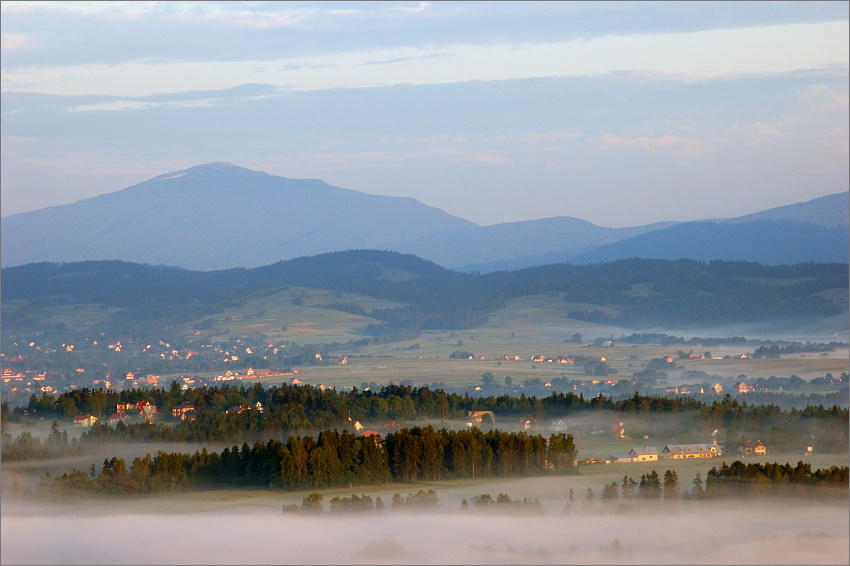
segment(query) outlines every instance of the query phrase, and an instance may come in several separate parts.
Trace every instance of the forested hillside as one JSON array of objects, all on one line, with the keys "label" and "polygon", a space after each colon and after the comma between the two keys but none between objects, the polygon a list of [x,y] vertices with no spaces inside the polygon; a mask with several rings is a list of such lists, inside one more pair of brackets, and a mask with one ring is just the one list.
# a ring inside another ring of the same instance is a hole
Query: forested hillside
[{"label": "forested hillside", "polygon": [[570,318],[636,327],[706,325],[784,320],[813,320],[848,312],[848,265],[807,263],[772,267],[748,262],[632,259],[593,265],[555,264],[508,272],[497,272],[483,275],[454,272],[414,256],[385,251],[355,250],[294,259],[259,268],[202,272],[113,261],[58,264],[45,262],[2,270],[2,320],[4,337],[43,329],[43,318],[51,309],[71,305],[98,305],[106,314],[100,325],[111,330],[150,328],[158,331],[241,305],[248,294],[264,290],[270,293],[294,285],[370,296],[405,304],[394,308],[377,309],[370,313],[383,331],[471,328],[486,322],[488,312],[502,307],[508,299],[531,294],[558,293],[566,302],[585,305],[570,312]]}]

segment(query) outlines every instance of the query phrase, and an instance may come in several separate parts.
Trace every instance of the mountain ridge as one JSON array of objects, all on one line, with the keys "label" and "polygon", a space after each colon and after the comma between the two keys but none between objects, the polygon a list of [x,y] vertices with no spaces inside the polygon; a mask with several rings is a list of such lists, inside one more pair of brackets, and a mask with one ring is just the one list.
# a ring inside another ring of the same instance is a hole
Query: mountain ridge
[{"label": "mountain ridge", "polygon": [[[521,268],[553,262],[604,261],[620,256],[652,257],[659,247],[658,238],[667,234],[680,239],[681,257],[687,257],[699,230],[696,222],[662,222],[626,228],[605,228],[577,218],[565,216],[481,226],[410,198],[368,194],[330,185],[318,179],[290,179],[222,162],[213,162],[163,174],[124,189],[67,204],[11,215],[0,224],[3,268],[41,261],[119,260],[204,270],[256,267],[302,256],[356,248],[386,250],[413,254],[451,269],[490,271]],[[847,197],[845,192],[802,203],[776,208],[738,218],[714,220],[715,236],[702,232],[706,242],[722,242],[731,225],[747,226],[767,220],[791,222],[795,233],[819,251],[818,260],[846,262]],[[775,225],[778,234],[763,230],[739,230],[752,244],[735,258],[708,250],[699,259],[745,259],[751,261],[787,263],[797,261],[798,254],[766,253],[782,230]]]}]

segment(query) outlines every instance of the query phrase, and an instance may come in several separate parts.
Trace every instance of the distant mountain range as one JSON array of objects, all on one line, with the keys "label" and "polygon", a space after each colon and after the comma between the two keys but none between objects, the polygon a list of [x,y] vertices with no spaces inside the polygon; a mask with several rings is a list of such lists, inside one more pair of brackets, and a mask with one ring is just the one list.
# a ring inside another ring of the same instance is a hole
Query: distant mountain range
[{"label": "distant mountain range", "polygon": [[665,222],[627,228],[604,228],[576,218],[564,217],[480,226],[409,198],[370,195],[329,185],[319,180],[289,179],[218,162],[166,174],[122,190],[73,203],[5,217],[0,224],[0,253],[3,268],[42,261],[63,262],[112,259],[206,271],[240,267],[256,267],[294,258],[350,249],[374,249],[410,253],[454,270],[489,272],[555,263],[597,263],[632,257],[668,259],[743,260],[769,264],[788,264],[812,261],[847,263],[850,252],[850,195],[845,192],[737,218],[695,222]]}]

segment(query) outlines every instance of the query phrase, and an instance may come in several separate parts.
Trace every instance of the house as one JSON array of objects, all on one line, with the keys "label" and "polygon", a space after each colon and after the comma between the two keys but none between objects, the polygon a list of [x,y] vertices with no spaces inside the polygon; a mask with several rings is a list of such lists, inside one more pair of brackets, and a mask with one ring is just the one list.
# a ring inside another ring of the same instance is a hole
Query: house
[{"label": "house", "polygon": [[190,411],[195,411],[194,405],[191,403],[184,403],[172,409],[172,416],[176,418],[180,418],[182,421],[185,414]]},{"label": "house", "polygon": [[714,393],[719,394],[723,392],[723,388],[721,384],[717,383],[713,386]]},{"label": "house", "polygon": [[738,447],[737,451],[739,455],[766,455],[768,451],[766,447],[759,439],[755,441],[748,441],[743,443]]},{"label": "house", "polygon": [[382,448],[382,440],[379,432],[372,430],[365,430],[361,431],[361,435],[366,438],[368,438],[372,440],[378,448]]},{"label": "house", "polygon": [[550,424],[550,430],[557,432],[565,432],[568,430],[568,426],[566,422],[562,419],[554,419]]},{"label": "house", "polygon": [[679,392],[679,388],[675,386],[671,386],[666,388],[666,392],[669,394],[678,394]]},{"label": "house", "polygon": [[111,414],[108,421],[112,424],[125,421],[128,417],[127,413],[123,412],[118,412]]},{"label": "house", "polygon": [[495,414],[491,411],[469,411],[467,417],[469,419],[474,422],[482,423],[484,419],[489,417],[490,423],[495,423]]},{"label": "house", "polygon": [[262,413],[264,412],[264,408],[261,402],[260,401],[256,401],[253,406],[254,410],[259,411],[257,412]]},{"label": "house", "polygon": [[720,457],[722,453],[717,446],[716,441],[709,444],[696,444],[668,445],[663,448],[661,455],[661,459],[686,459],[705,458]]},{"label": "house", "polygon": [[739,382],[734,386],[738,393],[742,393],[741,394],[754,392],[756,386],[752,385],[747,385],[743,382]]},{"label": "house", "polygon": [[637,462],[654,461],[658,461],[658,452],[657,448],[645,446],[643,448],[637,447],[630,450],[629,455],[631,457]]},{"label": "house", "polygon": [[148,421],[152,421],[157,411],[157,407],[153,405],[146,401],[141,401],[136,404],[136,409],[140,418],[143,418]]},{"label": "house", "polygon": [[358,421],[354,421],[354,427],[357,432],[359,432],[363,430],[364,426]]},{"label": "house", "polygon": [[610,459],[612,463],[629,463],[636,462],[639,460],[630,454],[623,455],[612,455]]},{"label": "house", "polygon": [[81,415],[73,418],[73,426],[78,427],[90,427],[97,423],[98,421],[97,417],[90,415]]}]

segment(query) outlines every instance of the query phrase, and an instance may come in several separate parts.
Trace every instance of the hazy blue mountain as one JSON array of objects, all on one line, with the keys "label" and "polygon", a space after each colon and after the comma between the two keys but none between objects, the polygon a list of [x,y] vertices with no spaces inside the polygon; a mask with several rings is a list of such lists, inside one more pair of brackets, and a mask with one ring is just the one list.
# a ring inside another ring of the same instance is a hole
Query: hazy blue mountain
[{"label": "hazy blue mountain", "polygon": [[370,195],[333,186],[318,180],[297,180],[274,176],[224,163],[213,163],[162,175],[126,189],[70,204],[10,216],[2,220],[2,266],[11,266],[40,261],[72,261],[112,259],[206,270],[267,265],[282,259],[355,248],[383,248],[384,242],[396,238],[397,233],[422,240],[438,233],[477,225],[409,198]]},{"label": "hazy blue mountain", "polygon": [[845,227],[825,227],[808,223],[783,220],[760,220],[740,223],[707,221],[703,222],[688,222],[597,248],[592,251],[572,257],[570,263],[596,263],[631,257],[659,259],[735,260],[754,261],[767,264],[792,264],[811,261],[847,263],[850,252],[850,231]]},{"label": "hazy blue mountain", "polygon": [[570,217],[553,217],[543,219],[470,227],[436,235],[426,241],[406,239],[388,243],[388,249],[415,254],[429,259],[447,267],[467,271],[479,270],[485,272],[508,269],[515,269],[564,261],[571,256],[611,243],[675,224],[674,222],[658,223],[635,227],[621,228],[611,228],[601,227],[584,220]]},{"label": "hazy blue mountain", "polygon": [[850,228],[850,192],[844,192],[818,198],[805,202],[775,208],[727,220],[727,222],[740,223],[762,220],[786,220],[797,222],[809,223],[829,228],[838,227]]},{"label": "hazy blue mountain", "polygon": [[315,179],[289,179],[224,163],[212,163],[162,175],[119,191],[65,205],[3,217],[0,238],[3,267],[42,261],[61,262],[111,259],[200,270],[256,267],[294,258],[350,249],[377,249],[413,254],[454,270],[489,272],[563,262],[594,262],[633,257],[713,259],[742,259],[765,263],[794,263],[798,261],[848,261],[848,195],[843,193],[734,219],[685,223],[665,222],[626,228],[605,228],[577,218],[563,217],[481,226],[410,198],[371,195],[334,186]]}]

